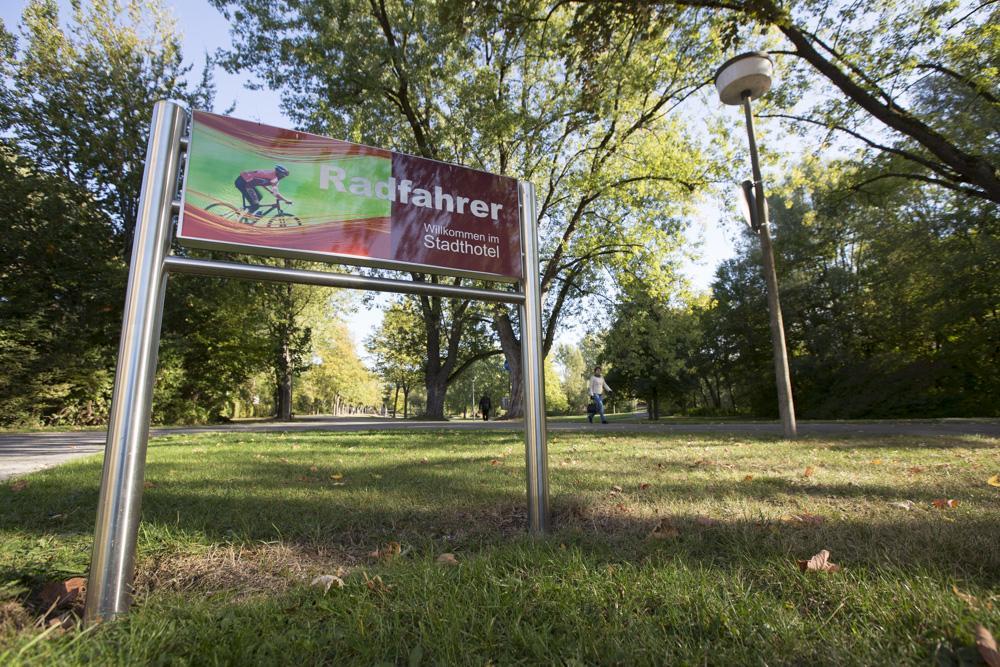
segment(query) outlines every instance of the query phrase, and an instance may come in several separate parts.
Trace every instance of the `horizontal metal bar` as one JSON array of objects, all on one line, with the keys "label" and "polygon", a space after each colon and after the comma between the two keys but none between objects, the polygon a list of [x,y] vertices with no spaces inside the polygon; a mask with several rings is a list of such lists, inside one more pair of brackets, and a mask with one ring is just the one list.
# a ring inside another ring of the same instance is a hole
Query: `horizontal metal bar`
[{"label": "horizontal metal bar", "polygon": [[332,287],[413,294],[422,294],[452,298],[463,298],[487,301],[521,304],[525,299],[524,293],[499,291],[393,279],[380,279],[354,275],[302,270],[240,263],[202,260],[172,256],[165,259],[164,266],[168,272],[173,273],[260,280],[270,282],[288,282]]}]

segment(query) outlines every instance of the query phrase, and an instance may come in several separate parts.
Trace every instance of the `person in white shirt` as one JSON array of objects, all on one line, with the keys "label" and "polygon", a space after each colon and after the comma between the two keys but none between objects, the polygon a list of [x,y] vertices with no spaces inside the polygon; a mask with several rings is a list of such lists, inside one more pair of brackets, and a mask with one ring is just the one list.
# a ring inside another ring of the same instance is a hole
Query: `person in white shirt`
[{"label": "person in white shirt", "polygon": [[[606,418],[602,395],[603,392],[611,393],[611,389],[604,380],[601,367],[597,365],[594,369],[594,373],[589,380],[589,392],[600,415],[601,423],[608,423]],[[592,424],[594,415],[593,413],[588,413],[588,419]]]}]

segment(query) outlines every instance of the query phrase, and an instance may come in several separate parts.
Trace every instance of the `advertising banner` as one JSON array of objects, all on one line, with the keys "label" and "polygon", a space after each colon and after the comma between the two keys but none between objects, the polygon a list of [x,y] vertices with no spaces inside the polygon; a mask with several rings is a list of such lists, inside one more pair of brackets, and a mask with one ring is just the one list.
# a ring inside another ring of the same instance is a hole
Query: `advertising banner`
[{"label": "advertising banner", "polygon": [[178,240],[187,246],[278,256],[513,281],[522,279],[517,180],[468,168],[257,123],[196,111],[193,116]]}]

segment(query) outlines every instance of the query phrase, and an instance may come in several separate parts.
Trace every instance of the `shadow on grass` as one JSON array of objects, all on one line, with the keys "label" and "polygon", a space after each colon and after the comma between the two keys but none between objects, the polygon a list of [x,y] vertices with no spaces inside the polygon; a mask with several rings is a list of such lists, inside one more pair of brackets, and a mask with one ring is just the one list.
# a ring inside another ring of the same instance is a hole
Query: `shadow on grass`
[{"label": "shadow on grass", "polygon": [[[403,542],[419,550],[482,553],[523,536],[526,526],[523,463],[516,449],[520,439],[508,433],[483,434],[483,455],[469,452],[469,443],[456,443],[462,455],[447,453],[447,432],[431,441],[398,435],[389,441],[401,451],[434,450],[442,454],[426,462],[409,460],[387,464],[354,460],[343,466],[331,460],[355,447],[363,451],[388,441],[370,442],[363,433],[339,438],[329,451],[316,452],[314,439],[306,451],[288,451],[277,445],[258,457],[221,449],[203,471],[188,469],[201,464],[155,456],[148,465],[142,512],[144,532],[140,544],[166,547],[192,539],[211,544],[280,542],[324,547],[359,558],[388,539]],[[668,479],[651,478],[649,492],[608,499],[608,480],[622,470],[553,468],[552,472],[553,542],[570,543],[606,562],[641,561],[663,555],[722,568],[735,568],[762,561],[806,559],[825,547],[842,566],[930,571],[988,586],[1000,586],[1000,524],[993,514],[971,514],[964,507],[952,513],[889,509],[886,502],[907,499],[929,504],[936,492],[915,480],[904,489],[880,484],[828,484],[762,476],[745,485],[728,479],[683,478],[698,466],[671,462],[659,471]],[[99,463],[83,462],[34,476],[22,491],[0,486],[0,529],[34,537],[81,538],[93,532],[100,474]],[[801,499],[879,500],[882,515],[870,520],[829,518],[817,525],[747,516],[700,522],[694,515],[671,516],[678,535],[664,541],[648,538],[660,517],[674,515],[671,501],[772,503],[791,508]],[[30,563],[9,565],[0,574],[0,582],[61,577],[67,573],[41,556]],[[492,457],[513,445],[516,453],[501,460]],[[603,438],[630,438],[635,435],[606,434]],[[176,441],[161,441],[153,447],[176,445]],[[562,446],[572,442],[572,436],[562,436]],[[238,435],[223,444],[235,445]]]}]

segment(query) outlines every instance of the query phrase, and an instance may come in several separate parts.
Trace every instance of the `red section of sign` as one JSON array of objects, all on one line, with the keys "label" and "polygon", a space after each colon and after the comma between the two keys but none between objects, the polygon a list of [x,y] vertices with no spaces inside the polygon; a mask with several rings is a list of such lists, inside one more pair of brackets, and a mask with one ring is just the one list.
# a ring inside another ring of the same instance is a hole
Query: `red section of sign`
[{"label": "red section of sign", "polygon": [[392,240],[393,256],[414,263],[521,277],[519,216],[516,180],[444,163],[393,153],[392,171],[396,186],[396,200],[392,206]]},{"label": "red section of sign", "polygon": [[206,127],[226,134],[245,145],[273,153],[283,158],[291,156],[300,158],[359,155],[371,155],[388,158],[392,156],[391,151],[337,140],[309,133],[275,127],[240,119],[203,112],[194,111],[194,121]]},{"label": "red section of sign", "polygon": [[213,240],[225,243],[347,255],[365,258],[387,256],[391,251],[390,222],[388,218],[372,218],[312,225],[277,227],[269,226],[265,220],[252,225],[227,219],[186,204],[184,208],[185,222],[185,235],[201,239]]}]

